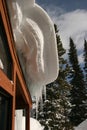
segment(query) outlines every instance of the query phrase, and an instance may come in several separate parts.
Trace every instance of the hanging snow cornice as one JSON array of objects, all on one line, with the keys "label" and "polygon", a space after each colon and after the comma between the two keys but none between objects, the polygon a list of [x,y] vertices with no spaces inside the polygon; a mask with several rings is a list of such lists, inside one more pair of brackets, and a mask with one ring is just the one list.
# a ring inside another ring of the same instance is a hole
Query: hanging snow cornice
[{"label": "hanging snow cornice", "polygon": [[14,37],[17,51],[18,51],[18,53],[20,61],[23,71],[26,80],[31,94],[35,96],[36,91],[35,90],[39,88],[40,90],[40,87],[52,82],[57,78],[58,74],[59,65],[58,64],[58,54],[57,49],[56,38],[54,29],[54,25],[47,13],[38,5],[36,4],[34,0],[13,0],[12,2],[13,14],[11,10],[10,12],[11,20]]}]

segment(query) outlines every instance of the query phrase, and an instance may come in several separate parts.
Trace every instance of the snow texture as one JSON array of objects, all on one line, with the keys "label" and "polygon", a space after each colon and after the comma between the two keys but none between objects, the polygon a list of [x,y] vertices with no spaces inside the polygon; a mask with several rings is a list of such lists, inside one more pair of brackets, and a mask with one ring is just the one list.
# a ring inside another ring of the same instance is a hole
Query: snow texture
[{"label": "snow texture", "polygon": [[76,130],[87,130],[87,118],[86,120],[82,122],[79,126],[74,129]]},{"label": "snow texture", "polygon": [[43,128],[40,124],[36,119],[30,118],[30,130],[43,130]]},{"label": "snow texture", "polygon": [[[58,74],[58,57],[57,48],[56,39],[53,22],[51,20],[47,13],[38,5],[36,4],[34,0],[13,0],[11,4],[11,1],[10,3],[8,2],[9,9],[11,8],[10,14],[12,27],[13,32],[15,41],[16,47],[21,65],[23,71],[29,90],[31,94],[31,96],[36,96],[37,98],[38,99],[41,95],[42,87],[47,84],[54,81],[57,78]],[[13,8],[13,12],[12,10]]]}]

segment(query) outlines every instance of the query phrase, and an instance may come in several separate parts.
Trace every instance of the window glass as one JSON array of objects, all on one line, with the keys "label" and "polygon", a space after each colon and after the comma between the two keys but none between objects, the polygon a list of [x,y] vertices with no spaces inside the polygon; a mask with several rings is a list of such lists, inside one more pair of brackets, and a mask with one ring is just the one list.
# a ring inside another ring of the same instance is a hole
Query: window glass
[{"label": "window glass", "polygon": [[11,79],[12,75],[11,77],[11,73],[12,69],[11,71],[12,65],[12,61],[11,56],[8,45],[5,31],[2,20],[1,15],[0,16],[0,67],[5,73],[8,77],[9,78]]},{"label": "window glass", "polygon": [[11,114],[12,116],[11,109],[11,97],[7,94],[1,89],[0,90],[0,130],[11,130]]}]

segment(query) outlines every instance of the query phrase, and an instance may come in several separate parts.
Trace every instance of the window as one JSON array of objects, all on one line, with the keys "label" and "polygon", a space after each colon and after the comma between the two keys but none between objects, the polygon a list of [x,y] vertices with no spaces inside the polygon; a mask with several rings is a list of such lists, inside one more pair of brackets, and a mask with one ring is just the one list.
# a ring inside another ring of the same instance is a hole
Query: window
[{"label": "window", "polygon": [[11,71],[12,65],[12,61],[11,56],[7,42],[7,40],[4,28],[1,16],[0,14],[0,67],[6,75],[7,75],[10,80],[12,76],[11,73],[12,75],[12,69]]},{"label": "window", "polygon": [[4,90],[0,88],[0,130],[11,130],[11,114],[12,116],[11,111],[12,101],[11,100],[11,96],[7,94]]}]

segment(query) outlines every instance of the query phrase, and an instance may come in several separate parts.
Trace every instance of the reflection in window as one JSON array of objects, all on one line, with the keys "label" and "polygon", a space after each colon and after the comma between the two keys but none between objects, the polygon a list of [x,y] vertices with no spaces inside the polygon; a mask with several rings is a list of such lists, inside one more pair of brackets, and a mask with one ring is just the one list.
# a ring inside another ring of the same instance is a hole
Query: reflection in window
[{"label": "reflection in window", "polygon": [[6,36],[3,24],[2,19],[0,14],[0,68],[3,69],[3,70],[8,77],[9,78],[11,79],[11,70],[12,62],[10,53],[8,45]]},{"label": "reflection in window", "polygon": [[4,92],[4,91],[0,89],[0,130],[11,130],[11,97]]}]

